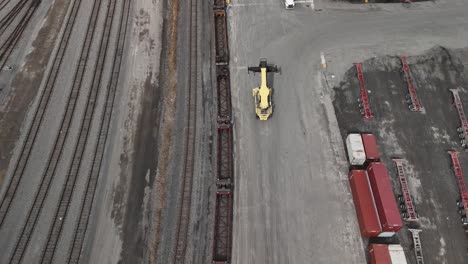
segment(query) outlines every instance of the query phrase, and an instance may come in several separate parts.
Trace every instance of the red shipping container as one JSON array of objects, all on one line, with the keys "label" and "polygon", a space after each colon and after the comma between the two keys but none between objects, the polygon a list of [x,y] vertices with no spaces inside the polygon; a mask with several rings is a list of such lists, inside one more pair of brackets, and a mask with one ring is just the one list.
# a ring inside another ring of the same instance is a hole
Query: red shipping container
[{"label": "red shipping container", "polygon": [[366,156],[366,162],[370,163],[371,162],[375,162],[380,160],[380,158],[377,145],[375,136],[372,134],[361,134],[361,136],[363,143]]},{"label": "red shipping container", "polygon": [[376,207],[373,198],[366,172],[363,170],[351,170],[349,173],[349,178],[355,207],[360,229],[361,235],[364,237],[377,237],[381,232],[381,228],[377,214]]},{"label": "red shipping container", "polygon": [[390,237],[402,228],[402,222],[399,210],[395,198],[385,164],[380,162],[373,162],[368,166],[367,171],[377,210],[383,233],[379,236],[386,237]]},{"label": "red shipping container", "polygon": [[369,244],[368,249],[369,253],[370,261],[371,264],[392,264],[392,262],[390,254],[388,250],[388,245],[382,244]]}]

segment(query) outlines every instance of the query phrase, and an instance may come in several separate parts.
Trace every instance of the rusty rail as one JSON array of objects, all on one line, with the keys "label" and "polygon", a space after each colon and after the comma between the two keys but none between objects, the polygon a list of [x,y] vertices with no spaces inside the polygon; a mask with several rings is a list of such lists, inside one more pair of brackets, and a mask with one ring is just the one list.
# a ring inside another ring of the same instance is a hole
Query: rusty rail
[{"label": "rusty rail", "polygon": [[181,203],[178,218],[178,224],[174,259],[174,263],[185,263],[185,255],[187,246],[188,234],[190,219],[190,213],[192,194],[192,188],[194,165],[195,145],[196,123],[197,89],[198,83],[198,64],[197,60],[198,54],[197,36],[198,26],[198,0],[191,0],[190,17],[191,21],[190,26],[190,72],[188,89],[187,112],[188,116],[185,131],[186,138],[185,141],[185,161],[182,182]]}]

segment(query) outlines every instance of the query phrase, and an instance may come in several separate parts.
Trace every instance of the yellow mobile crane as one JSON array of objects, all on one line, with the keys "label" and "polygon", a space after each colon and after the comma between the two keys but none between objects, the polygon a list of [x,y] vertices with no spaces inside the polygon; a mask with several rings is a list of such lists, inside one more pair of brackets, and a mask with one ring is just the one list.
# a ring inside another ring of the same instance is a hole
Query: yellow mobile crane
[{"label": "yellow mobile crane", "polygon": [[278,68],[276,65],[274,66],[267,65],[266,59],[261,59],[259,65],[259,66],[248,67],[248,72],[252,71],[253,72],[261,72],[261,82],[260,87],[255,87],[253,90],[253,95],[255,103],[255,108],[256,114],[260,120],[264,121],[268,119],[271,115],[273,111],[272,98],[272,90],[267,85],[267,72],[278,72]]}]

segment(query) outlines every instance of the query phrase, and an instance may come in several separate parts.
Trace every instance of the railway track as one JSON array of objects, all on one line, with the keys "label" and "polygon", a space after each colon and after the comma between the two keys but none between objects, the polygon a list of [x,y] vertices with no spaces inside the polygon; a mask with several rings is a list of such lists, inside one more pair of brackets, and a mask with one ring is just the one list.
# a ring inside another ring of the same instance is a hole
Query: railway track
[{"label": "railway track", "polygon": [[65,28],[60,40],[57,52],[53,60],[51,68],[46,80],[44,89],[41,94],[38,106],[34,113],[34,116],[27,133],[26,137],[22,146],[20,154],[16,162],[13,174],[8,184],[8,186],[0,204],[0,228],[2,227],[6,216],[16,193],[18,187],[21,180],[33,146],[36,140],[37,135],[43,119],[45,111],[49,103],[51,95],[55,87],[55,84],[64,55],[67,49],[72,30],[76,20],[81,1],[82,0],[74,0],[71,11],[66,23]]},{"label": "railway track", "polygon": [[[61,234],[64,221],[68,211],[79,173],[83,155],[87,144],[88,137],[96,106],[99,91],[102,84],[102,76],[109,46],[110,35],[114,24],[115,12],[117,4],[117,0],[113,0],[109,2],[108,11],[104,24],[104,30],[100,45],[91,88],[86,107],[84,117],[81,124],[77,142],[75,146],[71,163],[69,167],[65,183],[55,215],[51,229],[49,230],[47,243],[42,253],[41,263],[51,263]],[[76,263],[78,262],[89,215],[91,208],[103,153],[110,120],[119,72],[128,18],[129,6],[129,0],[125,0],[122,6],[118,36],[118,42],[116,48],[116,57],[113,68],[110,85],[107,86],[105,107],[103,119],[100,128],[100,132],[97,145],[92,160],[92,170],[88,177],[83,203],[87,206],[81,206],[80,215],[77,228],[75,231],[69,263]]]},{"label": "railway track", "polygon": [[9,27],[18,15],[26,5],[28,1],[29,0],[20,0],[12,9],[8,11],[8,12],[0,21],[0,36],[4,34],[5,30]]},{"label": "railway track", "polygon": [[2,11],[5,7],[6,6],[9,4],[10,0],[0,0],[0,11]]},{"label": "railway track", "polygon": [[187,106],[187,118],[185,146],[185,158],[184,170],[181,187],[182,186],[180,211],[178,217],[178,225],[174,259],[174,263],[184,263],[188,237],[188,232],[190,221],[190,215],[192,188],[195,147],[196,121],[196,114],[198,78],[198,67],[197,63],[198,47],[197,43],[198,19],[197,11],[198,7],[198,0],[191,0],[190,13],[190,69]]},{"label": "railway track", "polygon": [[[9,263],[19,263],[22,259],[32,234],[48,193],[52,181],[63,150],[64,144],[67,137],[79,95],[85,71],[89,57],[92,43],[98,19],[100,6],[103,0],[96,0],[93,5],[91,16],[87,29],[77,68],[75,73],[72,87],[69,95],[61,125],[52,151],[49,156],[46,170],[42,176],[41,181],[32,206],[29,210],[27,219],[22,229],[21,234],[17,242]],[[111,5],[108,5],[107,14]]]},{"label": "railway track", "polygon": [[28,2],[27,0],[21,0],[11,9],[5,17],[0,20],[0,36],[4,35],[4,34],[16,18],[16,17],[20,16],[25,7],[28,6],[19,21],[11,32],[1,45],[0,48],[0,70],[6,65],[6,62],[11,55],[19,40],[41,2],[40,0],[32,0]]},{"label": "railway track", "polygon": [[80,216],[74,232],[73,240],[68,257],[68,263],[78,263],[80,256],[84,240],[91,211],[104,152],[111,118],[120,70],[127,31],[127,27],[129,19],[130,6],[131,0],[124,0],[121,15],[113,64],[113,68],[111,74],[110,82],[107,88],[106,95],[106,100],[102,120],[100,126],[98,139],[94,153],[92,167],[87,179],[85,194],[84,198],[80,207]]}]

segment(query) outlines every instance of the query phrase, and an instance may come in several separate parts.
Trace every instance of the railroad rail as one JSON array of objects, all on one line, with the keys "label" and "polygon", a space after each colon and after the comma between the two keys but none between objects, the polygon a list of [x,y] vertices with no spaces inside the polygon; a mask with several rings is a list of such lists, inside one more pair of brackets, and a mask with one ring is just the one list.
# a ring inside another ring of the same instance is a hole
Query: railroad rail
[{"label": "railroad rail", "polygon": [[111,119],[120,71],[127,31],[127,27],[129,19],[130,5],[131,0],[124,0],[122,8],[119,27],[115,49],[113,65],[109,84],[106,91],[106,99],[97,141],[94,153],[92,166],[87,178],[85,194],[80,207],[80,214],[78,222],[74,232],[73,240],[68,257],[68,263],[79,263],[81,253],[83,244],[92,207],[102,162]]},{"label": "railroad rail", "polygon": [[[2,44],[1,43],[0,50],[0,69],[4,68],[8,59],[11,55],[28,24],[38,7],[41,2],[42,1],[34,0],[33,1],[29,1],[29,5],[24,14],[20,19],[18,23]],[[22,0],[15,5],[0,22],[0,36],[4,35],[8,28],[13,22],[20,14],[28,2],[27,0]]]},{"label": "railroad rail", "polygon": [[4,7],[5,9],[6,4],[7,6],[10,1],[11,0],[0,0],[0,9],[1,11]]},{"label": "railroad rail", "polygon": [[[2,37],[6,30],[19,15],[20,11],[21,12],[28,2],[28,0],[21,0],[16,3],[14,7],[10,9],[6,15],[0,20],[0,37],[1,35]],[[0,8],[4,7],[4,3],[0,3]],[[31,2],[29,2],[33,4],[35,3]]]},{"label": "railroad rail", "polygon": [[63,59],[76,19],[81,2],[81,0],[74,0],[69,17],[66,23],[64,31],[60,40],[57,52],[53,60],[51,69],[47,77],[43,91],[41,93],[39,103],[33,117],[32,122],[29,127],[26,137],[22,146],[20,154],[16,162],[13,174],[8,184],[8,186],[0,204],[0,227],[2,226],[23,175],[39,130],[47,107],[49,103],[51,95],[55,87],[55,82],[57,78],[60,67],[63,61]]},{"label": "railroad rail", "polygon": [[[101,39],[97,58],[97,62],[93,71],[94,73],[83,120],[80,126],[80,130],[73,154],[72,161],[69,167],[64,187],[62,191],[60,200],[55,215],[52,226],[49,232],[46,246],[42,253],[41,263],[51,263],[53,259],[58,241],[62,230],[63,224],[69,208],[82,160],[82,157],[87,143],[89,132],[96,107],[97,99],[102,82],[102,76],[105,62],[108,50],[110,36],[114,22],[114,16],[116,8],[117,0],[113,0],[109,2],[106,18],[104,24],[103,36]],[[95,153],[94,158],[102,158],[103,152]],[[89,198],[88,191],[88,187],[85,191],[85,199]],[[106,105],[108,100],[114,100],[107,96]],[[117,80],[119,76],[112,76]],[[94,196],[94,190],[91,195]]]},{"label": "railroad rail", "polygon": [[460,133],[459,136],[461,140],[460,142],[462,146],[464,148],[468,147],[467,141],[468,139],[468,124],[461,99],[459,95],[459,93],[458,89],[449,89],[452,93],[454,100],[454,104],[457,110],[460,121],[460,127],[456,130]]},{"label": "railroad rail", "polygon": [[361,115],[366,119],[371,119],[374,117],[373,115],[370,107],[368,94],[366,89],[364,80],[362,67],[362,63],[354,63],[356,70],[357,77],[359,81],[360,87],[360,98],[358,99],[360,110]]},{"label": "railroad rail", "polygon": [[229,60],[227,31],[226,6],[224,0],[215,0],[213,8],[215,31],[215,48],[216,52],[217,98],[218,109],[217,118],[217,144],[216,153],[217,159],[216,192],[215,215],[213,241],[212,263],[216,264],[229,263],[231,260],[232,238],[232,220],[234,179],[233,168],[233,142],[232,119],[231,91],[230,86]]},{"label": "railroad rail", "polygon": [[90,54],[91,46],[95,31],[98,19],[100,6],[103,0],[96,0],[93,6],[90,21],[88,25],[77,68],[75,73],[71,90],[69,95],[59,131],[55,141],[53,149],[49,156],[46,170],[42,176],[38,191],[36,192],[33,204],[29,210],[27,219],[22,229],[21,234],[16,244],[10,263],[19,263],[22,259],[32,234],[48,193],[50,186],[55,174],[57,166],[59,162],[69,130],[75,109],[80,92],[84,74]]},{"label": "railroad rail", "polygon": [[[414,206],[412,197],[410,193],[403,165],[404,161],[405,160],[401,159],[393,158],[395,159],[391,159],[395,162],[397,168],[397,172],[399,179],[402,191],[402,195],[403,201],[405,208],[403,218],[407,221],[419,221],[419,219]],[[400,198],[400,202],[402,202]]]},{"label": "railroad rail", "polygon": [[401,56],[403,57],[400,57],[402,65],[402,68],[404,73],[408,88],[409,93],[406,98],[409,104],[409,108],[411,111],[418,112],[422,112],[424,109],[420,102],[420,101],[417,95],[416,88],[414,85],[409,66],[407,62],[407,57],[405,56]]},{"label": "railroad rail", "polygon": [[198,74],[198,43],[198,0],[191,0],[190,7],[190,70],[188,90],[187,111],[187,122],[185,130],[186,139],[185,140],[185,154],[184,161],[185,161],[181,187],[182,186],[180,211],[177,219],[178,223],[175,248],[174,263],[184,263],[188,237],[188,232],[190,221],[190,214],[194,165],[196,126],[197,89],[199,83]]}]

